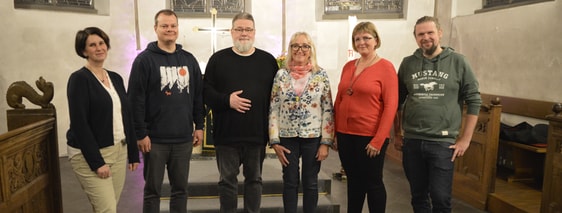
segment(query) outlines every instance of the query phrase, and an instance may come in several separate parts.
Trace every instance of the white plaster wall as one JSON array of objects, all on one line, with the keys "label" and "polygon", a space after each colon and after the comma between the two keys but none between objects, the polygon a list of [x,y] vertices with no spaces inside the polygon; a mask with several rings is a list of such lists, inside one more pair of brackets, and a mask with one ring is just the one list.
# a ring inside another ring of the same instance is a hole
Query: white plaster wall
[{"label": "white plaster wall", "polygon": [[[347,54],[348,44],[350,39],[348,29],[348,20],[326,20],[309,23],[305,20],[313,20],[315,14],[309,12],[314,8],[313,1],[308,1],[288,0],[289,4],[294,3],[300,6],[295,9],[291,8],[287,13],[289,17],[294,17],[297,21],[293,24],[288,20],[287,32],[289,37],[294,31],[306,31],[310,33],[315,40],[317,47],[317,55],[320,66],[326,69],[329,75],[334,96],[337,91],[337,85],[339,84],[341,69],[347,61]],[[425,15],[433,15],[433,0],[409,0],[407,6],[407,13],[403,19],[358,19],[357,23],[364,21],[370,21],[374,23],[378,31],[381,38],[381,47],[376,51],[380,56],[387,59],[392,62],[397,70],[402,58],[412,53],[418,47],[413,36],[413,26],[418,18]]]},{"label": "white plaster wall", "polygon": [[474,14],[474,11],[482,8],[482,1],[476,1],[472,0],[474,1],[452,1],[453,7],[452,13],[453,17],[460,16],[470,15]]},{"label": "white plaster wall", "polygon": [[[66,84],[69,75],[85,64],[85,60],[77,56],[74,51],[74,38],[77,30],[90,26],[98,26],[109,34],[112,47],[105,65],[107,69],[120,73],[127,82],[132,62],[137,53],[146,47],[147,43],[157,39],[153,30],[154,14],[159,10],[166,7],[166,1],[155,1],[139,0],[140,50],[136,48],[133,2],[129,1],[109,1],[109,15],[101,15],[51,11],[14,9],[13,0],[0,5],[0,29],[4,30],[0,44],[0,94],[4,96],[9,85],[16,81],[26,81],[35,88],[34,82],[41,76],[55,85],[55,96],[52,103],[56,106],[58,113],[59,154],[66,155],[66,133],[69,123],[66,95]],[[321,66],[328,70],[331,80],[332,88],[335,95],[339,80],[341,69],[347,60],[348,37],[348,20],[317,20],[315,12],[321,5],[314,1],[287,0],[287,41],[294,32],[305,31],[312,35],[318,49],[318,59]],[[414,21],[421,16],[433,14],[433,0],[410,0],[407,6],[408,12],[403,19],[357,20],[374,22],[380,33],[382,45],[378,52],[383,57],[391,61],[397,69],[403,57],[412,53],[417,47],[412,34]],[[252,1],[251,10],[256,22],[256,39],[255,46],[278,56],[283,50],[281,43],[282,21],[281,0],[268,0],[266,1]],[[209,27],[211,23],[210,18],[179,18],[180,34],[178,42],[195,55],[200,62],[206,62],[211,54],[209,32],[193,32],[194,27]],[[6,111],[9,107],[4,101],[0,101],[0,132],[6,132]],[[229,33],[220,33],[217,38],[217,49],[229,47],[232,43]],[[223,18],[218,14],[217,27],[231,28],[231,18]],[[29,109],[38,107],[23,99]]]},{"label": "white plaster wall", "polygon": [[480,92],[555,102],[562,102],[562,95],[560,88],[562,81],[562,26],[562,1],[556,0],[535,4],[458,17],[453,19],[453,32],[451,36],[451,44],[458,51],[467,56],[480,83]]},{"label": "white plaster wall", "polygon": [[[41,76],[55,85],[55,95],[52,103],[56,106],[58,115],[59,152],[66,155],[65,135],[68,124],[68,118],[66,96],[66,82],[69,74],[83,65],[85,61],[74,53],[74,37],[77,30],[92,25],[105,29],[112,37],[112,43],[114,47],[110,53],[111,58],[118,56],[120,51],[119,38],[111,30],[111,21],[117,17],[73,13],[69,12],[58,12],[34,10],[14,10],[13,1],[6,1],[0,5],[0,28],[4,31],[0,40],[0,45],[3,49],[0,53],[0,93],[4,100],[0,102],[0,132],[6,132],[6,111],[8,107],[4,99],[8,86],[14,81],[25,81],[35,88],[35,81]],[[120,67],[113,63],[108,63],[107,68],[118,71],[127,63]],[[24,99],[27,108],[39,108],[34,105]],[[127,21],[121,21],[119,27],[128,28]],[[120,61],[125,62],[126,58]]]}]

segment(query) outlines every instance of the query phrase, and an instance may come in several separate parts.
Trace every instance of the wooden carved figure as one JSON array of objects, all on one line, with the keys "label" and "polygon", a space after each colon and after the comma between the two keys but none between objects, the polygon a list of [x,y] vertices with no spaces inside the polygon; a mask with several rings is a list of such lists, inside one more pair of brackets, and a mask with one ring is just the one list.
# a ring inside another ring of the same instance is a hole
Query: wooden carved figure
[{"label": "wooden carved figure", "polygon": [[18,81],[11,84],[8,89],[6,95],[6,99],[9,106],[15,109],[25,109],[25,106],[22,102],[22,98],[24,97],[32,103],[36,105],[41,106],[41,108],[52,108],[53,106],[50,102],[52,101],[54,94],[54,88],[52,82],[47,82],[42,76],[35,82],[38,89],[44,93],[41,95],[25,81]]}]

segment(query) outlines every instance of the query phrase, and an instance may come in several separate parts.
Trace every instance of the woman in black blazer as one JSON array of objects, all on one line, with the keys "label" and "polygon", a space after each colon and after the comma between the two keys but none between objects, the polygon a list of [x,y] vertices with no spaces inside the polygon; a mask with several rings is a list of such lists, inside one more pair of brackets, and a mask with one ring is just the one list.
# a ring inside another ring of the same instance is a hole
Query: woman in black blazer
[{"label": "woman in black blazer", "polygon": [[70,127],[67,133],[68,156],[75,174],[88,197],[95,212],[116,212],[119,198],[124,185],[127,163],[128,158],[128,169],[134,172],[140,162],[131,112],[122,77],[118,74],[103,68],[103,64],[110,48],[109,37],[101,29],[94,27],[89,27],[76,33],[75,47],[76,53],[87,60],[85,66],[71,74],[67,87],[67,94],[70,118]]}]

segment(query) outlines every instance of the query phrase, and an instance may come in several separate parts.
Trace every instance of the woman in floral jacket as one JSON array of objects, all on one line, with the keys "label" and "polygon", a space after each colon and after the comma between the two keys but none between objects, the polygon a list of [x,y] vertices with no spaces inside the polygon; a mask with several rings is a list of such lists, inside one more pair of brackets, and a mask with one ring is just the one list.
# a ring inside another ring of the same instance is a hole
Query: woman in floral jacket
[{"label": "woman in floral jacket", "polygon": [[318,66],[316,58],[315,47],[309,35],[304,32],[297,32],[291,37],[287,58],[287,62],[284,67],[279,70],[275,77],[272,89],[269,122],[270,145],[274,149],[283,168],[283,181],[284,185],[283,198],[285,212],[297,212],[297,207],[299,179],[299,158],[302,158],[303,212],[315,212],[318,198],[318,189],[317,185],[321,162],[327,158],[329,149],[333,142],[334,127],[333,112],[330,84],[326,71]]}]

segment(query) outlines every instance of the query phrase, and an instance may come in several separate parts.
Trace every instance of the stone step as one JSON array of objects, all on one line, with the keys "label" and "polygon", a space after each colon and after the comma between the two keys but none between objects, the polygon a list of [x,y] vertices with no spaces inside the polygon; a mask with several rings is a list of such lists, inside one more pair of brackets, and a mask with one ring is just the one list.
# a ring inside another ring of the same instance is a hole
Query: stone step
[{"label": "stone step", "polygon": [[[218,188],[219,174],[217,168],[215,159],[206,159],[204,160],[192,160],[190,171],[189,184],[188,189],[189,197],[194,198],[201,197],[218,196]],[[267,158],[264,160],[262,177],[263,183],[263,195],[281,195],[283,187],[281,166],[279,162],[276,158]],[[320,172],[318,186],[320,194],[331,194],[331,178],[332,177]],[[162,187],[162,197],[165,198],[170,196],[170,187],[167,175],[165,175]],[[239,195],[243,195],[243,177],[241,173],[238,177],[239,185]]]},{"label": "stone step", "polygon": [[[218,186],[219,176],[215,159],[211,158],[194,158],[191,163],[188,194],[189,192],[188,207],[188,212],[193,213],[214,213],[218,212],[220,205],[218,195]],[[261,212],[268,213],[274,213],[283,212],[282,191],[283,187],[282,176],[282,168],[278,159],[269,157],[264,160],[262,177],[263,181],[263,188],[261,208]],[[318,211],[316,212],[337,213],[340,211],[340,205],[331,201],[331,176],[321,172],[319,175],[319,181],[318,186],[319,190]],[[170,186],[166,175],[162,187],[161,212],[169,212]],[[239,212],[243,211],[243,175],[238,175],[239,187],[239,197],[238,202]],[[299,196],[299,208],[302,208],[302,193]]]},{"label": "stone step", "polygon": [[[219,211],[219,206],[220,206],[218,198],[192,198],[188,200],[188,213],[215,213]],[[261,213],[278,213],[283,212],[283,202],[281,196],[263,196],[261,204]],[[320,195],[318,201],[318,206],[316,212],[323,213],[340,213],[340,205],[332,202],[331,198],[327,195]],[[162,199],[160,206],[160,213],[169,213],[169,200]],[[243,198],[240,197],[238,200],[238,212],[243,212]],[[302,213],[302,196],[299,196],[299,208],[298,213]]]},{"label": "stone step", "polygon": [[[190,183],[188,187],[188,196],[191,198],[205,197],[214,196],[218,195],[218,187],[216,182],[210,182],[206,183]],[[274,195],[281,194],[283,190],[283,182],[279,180],[274,180],[270,181],[263,181],[263,185],[262,192],[263,195]],[[318,186],[318,190],[320,194],[329,194],[331,190],[331,179],[319,179]],[[170,197],[170,185],[165,183],[162,187],[162,197]],[[243,183],[238,183],[238,195],[243,195],[244,187]],[[303,193],[302,192],[302,187],[299,187],[299,192]],[[243,180],[242,178],[238,181]]]}]

